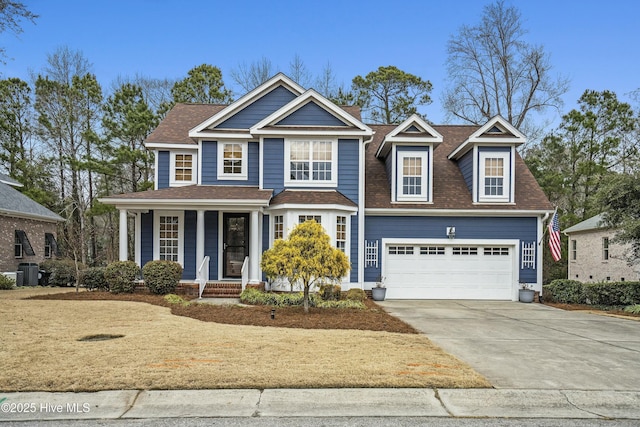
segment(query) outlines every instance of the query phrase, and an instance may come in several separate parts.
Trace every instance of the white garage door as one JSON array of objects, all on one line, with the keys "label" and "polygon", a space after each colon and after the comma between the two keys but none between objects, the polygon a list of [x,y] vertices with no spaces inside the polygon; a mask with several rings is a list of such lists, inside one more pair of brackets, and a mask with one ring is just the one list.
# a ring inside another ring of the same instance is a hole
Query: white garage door
[{"label": "white garage door", "polygon": [[392,299],[475,299],[512,300],[514,292],[514,247],[506,245],[455,245],[421,244],[386,244],[385,249],[384,272],[386,278],[387,298]]}]

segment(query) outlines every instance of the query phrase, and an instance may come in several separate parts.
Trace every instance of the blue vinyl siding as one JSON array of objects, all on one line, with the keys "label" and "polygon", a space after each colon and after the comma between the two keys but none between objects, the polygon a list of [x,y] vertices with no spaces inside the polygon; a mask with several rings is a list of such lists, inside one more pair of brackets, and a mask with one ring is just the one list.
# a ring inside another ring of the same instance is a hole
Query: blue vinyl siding
[{"label": "blue vinyl siding", "polygon": [[[365,224],[365,239],[369,241],[378,240],[381,246],[381,238],[446,239],[446,227],[452,226],[456,228],[456,239],[478,239],[478,244],[483,244],[493,239],[515,239],[526,242],[537,242],[537,229],[538,219],[534,217],[526,217],[522,218],[514,217],[497,218],[487,217],[405,217],[367,216]],[[533,283],[537,281],[537,270],[531,269],[520,269],[519,276],[521,281]],[[375,281],[380,274],[381,268],[365,268],[365,281]],[[385,249],[380,246],[380,252],[379,267],[383,261]],[[536,250],[536,257],[539,256],[539,246]],[[518,246],[515,250],[520,251],[522,247]]]},{"label": "blue vinyl siding", "polygon": [[205,214],[205,256],[210,256],[209,269],[209,280],[218,280],[218,243],[219,242],[218,235],[218,218],[219,216],[217,211],[207,211]]},{"label": "blue vinyl siding", "polygon": [[246,185],[259,186],[259,144],[256,142],[248,142],[248,163],[247,168],[248,176],[248,180],[218,180],[217,175],[217,160],[218,150],[216,141],[204,141],[202,145],[202,185]]},{"label": "blue vinyl siding", "polygon": [[167,188],[169,187],[170,177],[170,155],[169,151],[158,151],[158,170],[157,174],[158,178],[157,187],[158,189]]},{"label": "blue vinyl siding", "polygon": [[202,141],[201,159],[202,163],[201,178],[202,185],[214,185],[217,180],[217,141]]},{"label": "blue vinyl siding", "polygon": [[389,183],[389,187],[393,186],[392,185],[393,161],[393,156],[390,154],[384,159],[385,163],[385,168],[387,179]]},{"label": "blue vinyl siding", "polygon": [[252,126],[293,100],[296,96],[290,91],[283,86],[279,86],[252,103],[228,119],[218,125],[216,128],[221,129],[248,129]]},{"label": "blue vinyl siding", "polygon": [[196,277],[196,238],[197,216],[195,211],[184,211],[184,262],[182,279],[189,280],[194,280]]},{"label": "blue vinyl siding", "polygon": [[354,283],[358,283],[358,270],[359,252],[358,229],[359,217],[356,215],[351,216],[350,251],[349,259],[351,267],[350,276],[350,281]]},{"label": "blue vinyl siding", "polygon": [[269,247],[270,241],[270,227],[269,229],[270,221],[270,215],[264,215],[263,217],[262,232],[262,252],[266,251]]},{"label": "blue vinyl siding", "polygon": [[140,257],[141,267],[145,265],[149,261],[153,260],[153,256],[154,244],[153,240],[154,232],[153,234],[154,214],[152,210],[147,213],[142,213],[141,216],[141,252]]},{"label": "blue vinyl siding", "polygon": [[280,138],[265,138],[263,145],[263,189],[274,189],[274,196],[276,195],[284,189],[284,139]]},{"label": "blue vinyl siding", "polygon": [[338,186],[337,190],[358,205],[359,185],[359,144],[358,140],[348,140],[342,139],[338,141]]},{"label": "blue vinyl siding", "polygon": [[305,105],[276,124],[279,125],[288,126],[295,125],[328,126],[346,126],[346,124],[315,103],[314,102],[310,102]]},{"label": "blue vinyl siding", "polygon": [[473,151],[470,151],[463,156],[458,162],[458,165],[462,174],[468,189],[471,194],[473,191]]}]

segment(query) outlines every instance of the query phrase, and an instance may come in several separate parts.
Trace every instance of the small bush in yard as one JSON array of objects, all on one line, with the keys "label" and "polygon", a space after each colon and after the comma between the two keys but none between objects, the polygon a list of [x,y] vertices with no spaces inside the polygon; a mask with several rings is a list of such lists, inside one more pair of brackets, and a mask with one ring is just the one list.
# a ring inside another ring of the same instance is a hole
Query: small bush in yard
[{"label": "small bush in yard", "polygon": [[190,302],[184,299],[180,296],[175,294],[168,294],[164,296],[164,300],[169,303],[172,304],[180,305],[185,306],[189,306]]},{"label": "small bush in yard", "polygon": [[89,290],[93,290],[108,291],[109,289],[108,285],[105,278],[105,267],[92,267],[82,271],[80,275],[80,285],[84,286]]},{"label": "small bush in yard", "polygon": [[551,283],[543,287],[543,291],[544,299],[551,302],[573,304],[586,304],[586,299],[583,288],[583,284],[579,281],[563,279],[552,280]]},{"label": "small bush in yard", "polygon": [[[40,263],[39,268],[44,271],[50,274],[47,285],[52,286],[59,286],[63,287],[76,282],[76,265],[74,261],[70,259],[63,259],[55,260],[51,259]],[[83,268],[80,264],[77,268]]]},{"label": "small bush in yard", "polygon": [[[253,305],[267,305],[279,307],[303,306],[304,302],[304,292],[288,293],[265,293],[255,289],[247,289],[241,293],[240,299],[242,303]],[[362,309],[366,307],[359,301],[349,300],[333,301],[324,301],[316,294],[309,294],[309,307],[332,308],[351,308]]]},{"label": "small bush in yard", "polygon": [[135,289],[135,281],[139,273],[139,268],[135,262],[131,261],[117,261],[108,265],[105,269],[104,273],[105,279],[110,291],[113,293],[132,293]]},{"label": "small bush in yard", "polygon": [[339,285],[329,284],[324,284],[320,286],[318,294],[322,300],[327,301],[336,301],[340,300],[341,296],[341,288]]},{"label": "small bush in yard", "polygon": [[640,304],[634,304],[636,305],[632,305],[625,307],[624,311],[633,314],[640,315]]},{"label": "small bush in yard", "polygon": [[0,290],[10,290],[14,288],[16,281],[12,278],[8,277],[3,274],[0,274]]},{"label": "small bush in yard", "polygon": [[142,268],[142,272],[145,284],[152,293],[163,295],[175,292],[178,283],[182,275],[182,266],[177,262],[165,260],[154,260],[146,263]]},{"label": "small bush in yard", "polygon": [[366,294],[364,290],[357,288],[353,288],[348,290],[346,294],[346,300],[359,301],[361,302],[367,299]]}]

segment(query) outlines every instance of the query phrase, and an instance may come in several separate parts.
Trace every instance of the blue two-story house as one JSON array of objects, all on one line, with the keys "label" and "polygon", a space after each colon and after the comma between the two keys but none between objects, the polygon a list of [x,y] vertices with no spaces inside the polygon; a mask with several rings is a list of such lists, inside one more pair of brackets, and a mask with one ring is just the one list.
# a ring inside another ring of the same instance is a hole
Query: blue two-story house
[{"label": "blue two-story house", "polygon": [[515,149],[526,137],[498,115],[482,126],[432,126],[416,115],[399,125],[367,125],[361,121],[359,108],[337,106],[313,90],[306,90],[281,73],[229,105],[177,104],[144,143],[155,154],[155,190],[106,197],[101,200],[116,207],[120,213],[120,259],[127,260],[127,216],[135,215],[135,260],[140,266],[153,259],[175,260],[184,266],[184,281],[239,281],[256,284],[264,280],[260,267],[261,253],[299,223],[313,218],[324,227],[334,245],[348,255],[352,268],[341,287],[370,289],[383,276],[387,289],[387,298],[456,298],[516,300],[519,283],[527,283],[541,289],[543,224],[553,208]]}]

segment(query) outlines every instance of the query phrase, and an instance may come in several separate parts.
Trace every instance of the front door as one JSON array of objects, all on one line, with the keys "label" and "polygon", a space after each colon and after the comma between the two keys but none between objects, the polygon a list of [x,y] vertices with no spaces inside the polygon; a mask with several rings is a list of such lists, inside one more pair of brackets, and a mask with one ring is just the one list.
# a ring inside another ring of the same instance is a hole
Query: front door
[{"label": "front door", "polygon": [[223,213],[223,277],[228,278],[240,278],[242,265],[246,256],[249,254],[249,214],[239,213]]}]

